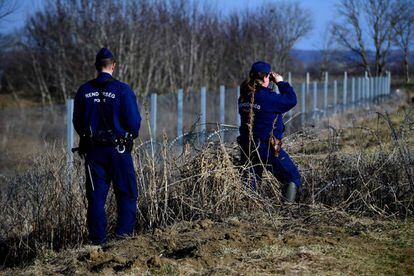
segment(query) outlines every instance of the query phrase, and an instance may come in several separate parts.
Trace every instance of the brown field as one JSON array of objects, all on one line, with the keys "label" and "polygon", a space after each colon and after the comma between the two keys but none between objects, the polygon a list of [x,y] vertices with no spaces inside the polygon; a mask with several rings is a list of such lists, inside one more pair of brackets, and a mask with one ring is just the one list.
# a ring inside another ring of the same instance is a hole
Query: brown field
[{"label": "brown field", "polygon": [[[9,259],[3,257],[5,267],[0,274],[9,275],[99,274],[212,275],[293,274],[410,275],[414,274],[414,229],[413,164],[414,138],[413,134],[414,108],[403,103],[399,97],[381,105],[336,116],[287,137],[286,148],[298,164],[303,176],[304,184],[297,203],[288,205],[280,203],[280,184],[271,177],[265,179],[257,194],[244,189],[240,176],[236,144],[211,143],[199,150],[190,148],[188,153],[176,158],[165,150],[160,159],[153,160],[144,151],[137,162],[137,171],[141,195],[138,203],[139,215],[136,235],[128,240],[112,240],[104,247],[88,246],[86,240],[85,215],[82,183],[84,174],[80,168],[75,175],[76,179],[68,191],[65,181],[64,158],[57,158],[53,151],[35,161],[36,166],[23,175],[9,179],[14,188],[6,191],[0,199],[2,254],[8,251]],[[116,210],[111,195],[108,205],[110,228],[112,234]],[[76,160],[75,166],[80,165],[80,160]]]}]

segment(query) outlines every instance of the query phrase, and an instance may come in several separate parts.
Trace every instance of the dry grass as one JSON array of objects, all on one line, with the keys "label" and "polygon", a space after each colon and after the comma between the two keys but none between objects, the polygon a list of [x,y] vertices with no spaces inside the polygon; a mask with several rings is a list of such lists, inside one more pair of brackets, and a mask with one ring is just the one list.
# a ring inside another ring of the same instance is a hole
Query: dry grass
[{"label": "dry grass", "polygon": [[[379,114],[377,118],[344,130],[331,128],[306,130],[290,135],[286,141],[287,149],[298,163],[304,182],[300,197],[301,203],[312,204],[319,203],[356,214],[392,217],[403,217],[412,216],[414,211],[413,160],[413,109],[407,109],[393,115]],[[280,184],[272,176],[267,174],[257,193],[247,189],[242,177],[244,170],[249,169],[239,164],[238,145],[210,142],[198,150],[190,145],[180,149],[170,147],[165,137],[163,144],[156,153],[142,147],[134,153],[140,195],[138,203],[138,220],[137,231],[159,228],[185,220],[195,220],[207,218],[218,220],[241,213],[260,210],[271,214],[280,207]],[[28,261],[46,249],[58,250],[64,248],[76,247],[84,243],[86,236],[86,204],[84,196],[84,177],[81,159],[75,159],[73,181],[68,183],[65,154],[58,146],[35,159],[32,168],[19,176],[1,179],[0,187],[4,187],[0,195],[0,238],[1,262],[7,265],[21,264]],[[116,214],[113,193],[107,206],[110,227],[114,226]],[[351,140],[354,145],[349,147]]]}]

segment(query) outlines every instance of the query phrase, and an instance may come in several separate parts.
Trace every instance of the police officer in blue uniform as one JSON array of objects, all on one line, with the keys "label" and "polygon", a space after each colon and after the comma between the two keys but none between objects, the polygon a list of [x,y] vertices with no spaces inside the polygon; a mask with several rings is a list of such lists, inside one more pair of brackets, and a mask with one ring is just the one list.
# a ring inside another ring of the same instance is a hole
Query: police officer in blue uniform
[{"label": "police officer in blue uniform", "polygon": [[75,97],[73,120],[74,128],[80,137],[79,152],[85,159],[86,185],[86,194],[88,202],[87,219],[90,240],[94,244],[98,245],[106,242],[106,231],[107,223],[105,209],[105,204],[111,181],[113,185],[117,205],[118,217],[115,231],[118,238],[129,236],[133,233],[136,218],[136,208],[138,195],[136,178],[131,154],[133,139],[137,138],[139,133],[141,118],[138,108],[135,94],[128,85],[113,78],[112,74],[115,68],[116,64],[113,54],[107,48],[103,48],[97,53],[95,65],[98,74],[96,78],[87,82],[80,86]]},{"label": "police officer in blue uniform", "polygon": [[[301,178],[298,169],[289,156],[282,148],[282,141],[284,129],[283,114],[293,108],[297,103],[297,97],[292,87],[288,82],[284,82],[282,76],[272,72],[270,64],[262,61],[258,61],[253,64],[250,71],[248,79],[243,82],[241,86],[240,97],[238,101],[241,120],[239,143],[241,147],[243,162],[251,162],[252,168],[252,172],[254,176],[251,182],[252,189],[256,190],[256,184],[261,178],[264,167],[270,171],[280,182],[284,184],[283,191],[284,196],[287,201],[291,202],[295,200],[297,188],[301,186]],[[271,81],[277,84],[279,93],[273,91],[268,87]]]}]

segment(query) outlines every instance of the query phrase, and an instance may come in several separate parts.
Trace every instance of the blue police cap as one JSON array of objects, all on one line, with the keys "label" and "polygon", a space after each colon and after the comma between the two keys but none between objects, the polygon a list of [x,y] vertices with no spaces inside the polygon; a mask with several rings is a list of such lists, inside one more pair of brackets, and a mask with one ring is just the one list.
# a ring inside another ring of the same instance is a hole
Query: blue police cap
[{"label": "blue police cap", "polygon": [[102,48],[97,54],[96,57],[96,61],[99,61],[105,59],[114,58],[113,54],[109,51],[110,50],[106,48]]},{"label": "blue police cap", "polygon": [[271,71],[271,66],[270,64],[263,61],[258,61],[252,64],[251,71],[254,72],[260,72],[269,74]]}]

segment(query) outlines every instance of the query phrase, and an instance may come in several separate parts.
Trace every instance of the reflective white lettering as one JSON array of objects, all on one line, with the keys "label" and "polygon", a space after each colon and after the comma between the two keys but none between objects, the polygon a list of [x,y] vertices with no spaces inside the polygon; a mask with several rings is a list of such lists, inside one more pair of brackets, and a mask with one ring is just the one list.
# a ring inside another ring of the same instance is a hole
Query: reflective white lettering
[{"label": "reflective white lettering", "polygon": [[[116,95],[114,93],[110,92],[102,92],[103,96],[109,98],[115,99],[116,97]],[[99,97],[99,92],[89,92],[91,93],[86,93],[85,96],[86,98]]]},{"label": "reflective white lettering", "polygon": [[[239,106],[241,108],[250,108],[251,104],[251,103],[246,102],[244,103],[240,103]],[[261,109],[261,106],[258,104],[253,104],[253,108],[259,110]]]}]

